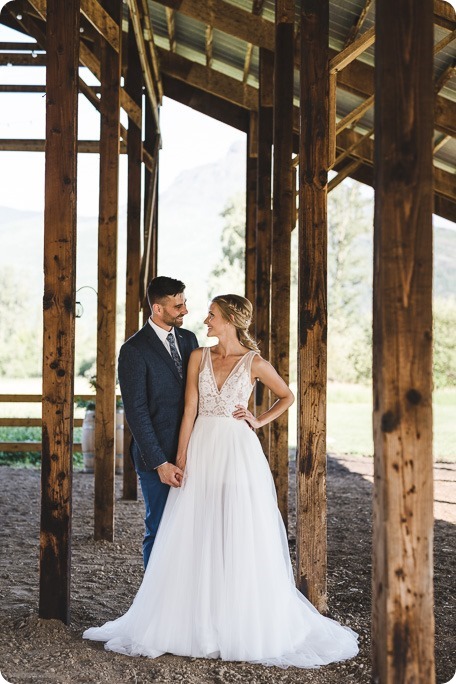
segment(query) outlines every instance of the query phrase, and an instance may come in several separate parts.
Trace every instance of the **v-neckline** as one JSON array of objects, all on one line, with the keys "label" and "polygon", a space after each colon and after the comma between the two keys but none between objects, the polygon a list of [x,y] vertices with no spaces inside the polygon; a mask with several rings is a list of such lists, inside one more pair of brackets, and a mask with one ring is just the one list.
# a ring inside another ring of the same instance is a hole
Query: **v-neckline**
[{"label": "v-neckline", "polygon": [[220,390],[218,387],[213,367],[212,360],[212,354],[209,347],[208,351],[209,355],[210,366],[212,378],[217,392],[218,394],[222,394],[221,393],[228,380],[237,368],[241,363],[244,358],[250,353],[250,351],[246,352],[234,365],[221,385]]}]

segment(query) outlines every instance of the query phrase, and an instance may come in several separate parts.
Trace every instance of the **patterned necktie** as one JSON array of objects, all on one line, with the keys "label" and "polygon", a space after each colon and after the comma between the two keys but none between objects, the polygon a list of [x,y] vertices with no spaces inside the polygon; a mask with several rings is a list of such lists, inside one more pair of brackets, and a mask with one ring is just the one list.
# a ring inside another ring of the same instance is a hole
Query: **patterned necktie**
[{"label": "patterned necktie", "polygon": [[167,336],[167,340],[169,344],[171,356],[175,364],[180,377],[183,378],[182,364],[182,360],[176,348],[175,339],[174,335],[170,332]]}]

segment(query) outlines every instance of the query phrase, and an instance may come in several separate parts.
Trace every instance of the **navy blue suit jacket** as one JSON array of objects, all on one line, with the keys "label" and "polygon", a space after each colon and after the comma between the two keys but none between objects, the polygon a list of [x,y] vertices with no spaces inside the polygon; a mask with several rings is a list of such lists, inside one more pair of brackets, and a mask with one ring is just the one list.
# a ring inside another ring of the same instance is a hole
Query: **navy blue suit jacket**
[{"label": "navy blue suit jacket", "polygon": [[195,334],[185,329],[175,328],[176,337],[183,364],[184,377],[181,379],[171,356],[148,322],[140,330],[122,345],[119,356],[118,373],[119,381],[126,418],[133,436],[130,452],[137,471],[151,471],[166,461],[174,462],[177,450],[179,430],[184,408],[184,397],[187,365],[191,351],[199,346]]}]

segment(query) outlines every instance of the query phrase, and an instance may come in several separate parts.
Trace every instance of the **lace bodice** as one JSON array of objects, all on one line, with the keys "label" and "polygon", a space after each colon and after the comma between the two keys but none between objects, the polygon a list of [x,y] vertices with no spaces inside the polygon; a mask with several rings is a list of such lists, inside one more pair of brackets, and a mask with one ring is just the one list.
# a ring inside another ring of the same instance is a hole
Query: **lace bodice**
[{"label": "lace bodice", "polygon": [[246,407],[253,388],[251,381],[251,367],[253,359],[257,352],[250,351],[244,355],[234,367],[219,390],[218,390],[213,370],[210,348],[206,347],[203,351],[199,375],[199,415],[231,417],[236,405],[240,404]]}]

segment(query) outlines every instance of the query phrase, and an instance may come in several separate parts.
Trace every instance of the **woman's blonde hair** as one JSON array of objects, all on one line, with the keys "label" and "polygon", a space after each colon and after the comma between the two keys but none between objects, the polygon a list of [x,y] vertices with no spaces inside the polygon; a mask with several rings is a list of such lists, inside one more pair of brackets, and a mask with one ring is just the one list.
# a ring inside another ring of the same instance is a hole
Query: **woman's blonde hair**
[{"label": "woman's blonde hair", "polygon": [[234,325],[239,342],[245,347],[253,351],[260,352],[256,342],[250,335],[248,331],[252,321],[253,307],[249,300],[241,296],[233,294],[215,296],[211,301],[218,305],[224,318]]}]

